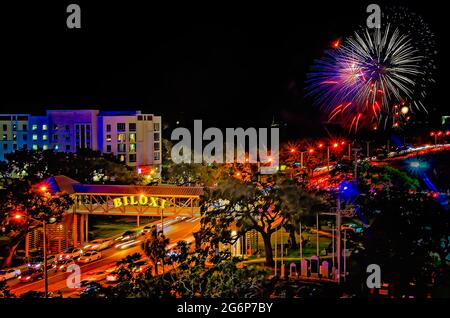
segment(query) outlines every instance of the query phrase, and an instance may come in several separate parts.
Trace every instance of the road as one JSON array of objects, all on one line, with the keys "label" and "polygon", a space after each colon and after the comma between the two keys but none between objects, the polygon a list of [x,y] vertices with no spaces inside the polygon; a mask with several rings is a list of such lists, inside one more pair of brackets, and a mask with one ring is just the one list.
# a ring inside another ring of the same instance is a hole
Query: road
[{"label": "road", "polygon": [[[81,273],[81,281],[89,274],[105,270],[114,267],[116,262],[131,254],[141,251],[140,244],[135,246],[124,250],[119,250],[113,247],[106,250],[102,251],[102,258],[91,263],[80,265]],[[188,241],[193,242],[194,240],[192,233],[199,230],[200,226],[200,218],[197,217],[192,219],[188,219],[180,222],[164,226],[164,233],[170,240],[169,247],[173,246],[179,241]],[[48,280],[49,292],[61,291],[64,297],[71,297],[79,291],[75,289],[69,288],[67,280],[71,274],[70,273],[56,272],[52,269],[49,269]],[[8,281],[8,285],[12,293],[18,296],[29,291],[44,291],[44,280],[39,280],[28,283],[21,283],[16,279]]]}]

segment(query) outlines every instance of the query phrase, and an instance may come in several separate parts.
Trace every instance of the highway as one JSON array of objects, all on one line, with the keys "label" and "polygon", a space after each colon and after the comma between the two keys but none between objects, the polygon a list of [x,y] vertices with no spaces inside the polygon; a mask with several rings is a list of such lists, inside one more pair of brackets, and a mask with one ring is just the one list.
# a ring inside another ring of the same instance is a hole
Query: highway
[{"label": "highway", "polygon": [[[141,251],[140,243],[138,245],[122,250],[116,249],[114,246],[102,251],[102,259],[83,265],[79,264],[81,271],[81,281],[91,274],[115,267],[115,263],[128,255]],[[169,246],[170,248],[179,241],[186,241],[193,242],[194,240],[192,233],[198,231],[200,227],[200,217],[193,218],[164,226],[164,234],[170,239]],[[61,291],[64,297],[70,297],[76,295],[79,290],[69,287],[67,280],[72,273],[57,272],[52,268],[48,270],[48,280],[49,292]],[[18,279],[8,280],[8,285],[12,293],[18,296],[29,291],[44,291],[44,280],[42,279],[28,283],[21,283]],[[139,239],[142,240],[144,236]]]}]

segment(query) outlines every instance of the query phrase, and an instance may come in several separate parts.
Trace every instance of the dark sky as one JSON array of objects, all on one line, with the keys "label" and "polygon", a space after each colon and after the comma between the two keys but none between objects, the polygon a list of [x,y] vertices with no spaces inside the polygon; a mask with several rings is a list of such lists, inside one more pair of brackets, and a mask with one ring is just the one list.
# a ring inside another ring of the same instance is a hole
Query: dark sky
[{"label": "dark sky", "polygon": [[[174,2],[163,5],[152,5],[153,1],[138,2],[128,1],[74,1],[68,2],[60,1],[52,4],[41,1],[4,6],[0,8],[1,62],[0,75],[2,79],[0,103],[3,112],[25,112],[38,113],[46,109],[60,108],[139,109],[164,116],[167,123],[171,124],[180,118],[190,122],[194,119],[204,119],[208,125],[235,127],[240,126],[268,126],[274,115],[296,130],[308,132],[319,123],[316,111],[303,96],[305,74],[314,58],[319,58],[332,40],[350,33],[366,20],[365,8],[371,1],[348,2],[344,1],[303,3],[255,2],[244,7],[241,2],[215,1],[180,6]],[[432,100],[432,105],[443,109],[440,89],[448,84],[444,75],[448,69],[447,53],[443,47],[447,11],[439,9],[440,1],[430,1],[415,3],[404,1],[405,5],[425,18],[437,36],[439,55],[437,81]],[[82,11],[82,30],[70,30],[66,28],[66,5],[74,2],[80,4]],[[375,1],[383,7],[385,1]]]}]

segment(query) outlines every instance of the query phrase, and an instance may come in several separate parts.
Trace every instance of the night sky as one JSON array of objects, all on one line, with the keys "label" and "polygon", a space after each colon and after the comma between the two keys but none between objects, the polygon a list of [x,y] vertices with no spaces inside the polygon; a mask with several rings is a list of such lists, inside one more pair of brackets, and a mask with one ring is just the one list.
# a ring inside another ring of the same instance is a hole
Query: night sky
[{"label": "night sky", "polygon": [[[1,7],[0,29],[1,37],[1,62],[0,75],[2,79],[0,102],[3,113],[40,113],[47,109],[82,108],[117,109],[139,109],[164,116],[165,124],[171,128],[177,120],[187,125],[194,119],[203,119],[206,125],[224,127],[252,126],[261,127],[270,125],[273,117],[286,123],[291,133],[300,134],[310,132],[321,125],[317,111],[304,96],[304,79],[309,67],[315,58],[319,58],[334,39],[348,35],[365,22],[367,5],[375,1],[348,2],[339,0],[333,4],[321,1],[305,4],[300,1],[282,4],[258,2],[245,6],[238,2],[217,1],[179,6],[175,2],[165,5],[151,5],[153,1],[139,2],[124,1],[120,2],[76,1],[47,4],[36,1],[31,4],[23,3]],[[404,1],[407,6],[426,19],[436,34],[439,53],[437,81],[428,105],[433,114],[445,112],[442,88],[447,87],[448,53],[444,48],[446,25],[446,11],[438,7],[439,1],[416,3]],[[72,2],[80,4],[82,12],[82,30],[66,29],[66,6]],[[376,1],[383,8],[384,1]]]}]

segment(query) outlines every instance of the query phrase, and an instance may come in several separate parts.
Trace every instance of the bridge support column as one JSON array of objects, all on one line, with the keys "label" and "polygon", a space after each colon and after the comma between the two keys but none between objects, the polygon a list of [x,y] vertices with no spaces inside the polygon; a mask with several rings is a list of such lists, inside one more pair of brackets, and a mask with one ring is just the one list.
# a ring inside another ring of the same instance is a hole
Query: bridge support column
[{"label": "bridge support column", "polygon": [[74,213],[73,216],[73,230],[72,228],[73,243],[74,247],[78,246],[78,218],[77,213]]},{"label": "bridge support column", "polygon": [[85,241],[85,236],[84,238],[85,232],[85,221],[84,214],[81,214],[80,217],[80,243],[83,245]]},{"label": "bridge support column", "polygon": [[89,240],[89,230],[88,232],[89,225],[88,220],[89,216],[87,213],[85,216],[86,225],[85,223],[85,239],[87,243]]}]

